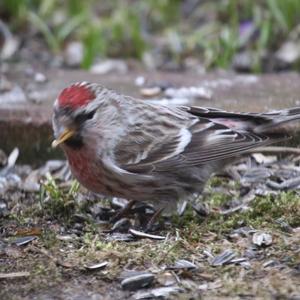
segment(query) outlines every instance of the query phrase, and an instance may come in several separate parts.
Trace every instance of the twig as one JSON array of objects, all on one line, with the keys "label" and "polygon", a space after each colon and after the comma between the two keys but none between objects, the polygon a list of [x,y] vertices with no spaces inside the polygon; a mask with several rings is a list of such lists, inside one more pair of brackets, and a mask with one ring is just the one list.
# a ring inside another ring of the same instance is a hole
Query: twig
[{"label": "twig", "polygon": [[4,273],[0,273],[0,279],[10,279],[22,277],[26,277],[30,276],[30,273],[25,271],[26,272],[20,272]]}]

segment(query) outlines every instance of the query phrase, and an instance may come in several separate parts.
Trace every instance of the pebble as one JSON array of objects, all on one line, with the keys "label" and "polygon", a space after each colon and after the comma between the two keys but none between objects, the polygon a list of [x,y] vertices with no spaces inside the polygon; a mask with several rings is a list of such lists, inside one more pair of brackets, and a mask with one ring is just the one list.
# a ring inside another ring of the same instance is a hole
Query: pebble
[{"label": "pebble", "polygon": [[128,67],[126,63],[124,61],[116,59],[107,59],[94,64],[90,69],[90,72],[94,74],[102,74],[102,75],[110,73],[126,74],[128,71]]},{"label": "pebble", "polygon": [[47,81],[47,80],[46,76],[42,73],[38,72],[39,73],[35,73],[34,78],[34,80],[38,83],[43,83]]},{"label": "pebble", "polygon": [[261,247],[262,246],[268,246],[272,244],[272,235],[268,233],[262,232],[255,232],[252,238],[253,245],[254,244]]},{"label": "pebble", "polygon": [[155,86],[151,87],[145,87],[140,90],[141,95],[144,97],[153,97],[159,95],[162,91],[162,89],[158,86]]},{"label": "pebble", "polygon": [[138,86],[143,86],[146,82],[146,81],[145,77],[141,76],[137,76],[139,77],[136,77],[135,81],[135,85]]},{"label": "pebble", "polygon": [[157,282],[161,285],[166,287],[167,286],[171,286],[177,283],[177,279],[176,278],[172,272],[165,272],[163,273],[158,275],[157,278]]},{"label": "pebble", "polygon": [[73,41],[69,43],[68,43],[64,51],[64,60],[65,64],[69,67],[79,67],[83,59],[84,55],[84,48],[82,43],[77,41]]},{"label": "pebble", "polygon": [[166,89],[165,93],[166,97],[175,98],[179,98],[198,99],[205,99],[207,100],[212,98],[212,92],[208,88],[200,87],[183,87],[179,88],[170,88]]},{"label": "pebble", "polygon": [[299,42],[289,41],[288,41],[284,43],[275,54],[275,57],[279,60],[287,64],[291,64],[297,61],[300,57],[300,47]]},{"label": "pebble", "polygon": [[171,299],[169,298],[171,294],[177,294],[184,291],[183,290],[183,289],[178,286],[173,286],[171,287],[164,287],[152,289],[148,291],[144,292],[145,291],[140,291],[136,293],[131,297],[136,300],[147,299]]},{"label": "pebble", "polygon": [[128,204],[128,201],[126,199],[114,197],[113,198],[111,202],[111,205],[113,208],[122,209]]},{"label": "pebble", "polygon": [[137,290],[148,286],[152,284],[154,280],[155,276],[151,273],[143,273],[145,274],[141,274],[129,277],[123,280],[122,279],[121,285],[123,289],[130,290]]}]

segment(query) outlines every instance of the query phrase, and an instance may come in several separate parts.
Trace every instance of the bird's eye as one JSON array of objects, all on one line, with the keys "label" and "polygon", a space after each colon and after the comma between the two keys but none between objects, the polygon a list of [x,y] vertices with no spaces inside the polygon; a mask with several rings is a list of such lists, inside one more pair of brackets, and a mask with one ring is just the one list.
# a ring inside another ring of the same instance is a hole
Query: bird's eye
[{"label": "bird's eye", "polygon": [[96,111],[93,111],[87,114],[85,114],[85,118],[88,119],[92,119]]},{"label": "bird's eye", "polygon": [[96,110],[95,110],[93,111],[92,111],[88,113],[82,113],[76,116],[75,118],[75,122],[78,123],[82,123],[87,120],[92,119],[95,114]]}]

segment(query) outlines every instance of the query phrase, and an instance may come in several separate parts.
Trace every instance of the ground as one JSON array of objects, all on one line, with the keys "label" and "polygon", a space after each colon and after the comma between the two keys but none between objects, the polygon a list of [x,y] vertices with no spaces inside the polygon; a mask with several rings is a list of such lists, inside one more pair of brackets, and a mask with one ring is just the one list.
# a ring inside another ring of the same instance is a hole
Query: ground
[{"label": "ground", "polygon": [[[51,180],[43,183],[41,193],[10,192],[5,198],[15,199],[9,202],[10,213],[1,220],[2,233],[6,238],[1,241],[0,299],[147,299],[152,297],[144,293],[159,287],[170,287],[174,293],[164,297],[167,299],[256,299],[300,299],[299,271],[300,208],[298,192],[282,192],[275,196],[255,197],[247,205],[243,204],[241,210],[230,209],[233,196],[241,193],[241,185],[235,181],[220,177],[214,177],[209,183],[201,203],[205,204],[196,212],[190,208],[186,209],[184,215],[160,220],[161,225],[153,232],[166,238],[162,240],[132,238],[132,241],[119,241],[124,237],[128,238],[131,234],[106,231],[113,225],[95,219],[97,203],[96,199],[90,202],[85,201],[85,193],[77,190],[78,186],[73,184],[67,188],[61,188]],[[125,278],[132,276],[133,269],[138,276],[145,272],[154,273],[154,280],[145,289],[137,282],[131,290],[122,289],[121,281]],[[35,236],[33,241],[20,245],[26,236]],[[93,264],[107,262],[102,267],[91,269]],[[15,273],[21,277],[8,278],[10,273]],[[110,207],[109,203],[102,200],[102,207]],[[183,265],[179,266],[179,260],[184,260]],[[135,220],[133,215],[129,221]]]}]

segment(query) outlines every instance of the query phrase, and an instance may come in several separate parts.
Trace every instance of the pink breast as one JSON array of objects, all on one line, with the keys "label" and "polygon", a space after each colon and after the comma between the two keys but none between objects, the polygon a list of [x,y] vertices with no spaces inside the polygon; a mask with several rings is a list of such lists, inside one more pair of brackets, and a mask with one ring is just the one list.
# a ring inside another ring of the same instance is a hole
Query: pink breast
[{"label": "pink breast", "polygon": [[102,186],[103,178],[103,171],[99,164],[93,159],[94,155],[83,149],[79,150],[65,149],[66,155],[67,155],[71,171],[75,178],[84,186],[88,189],[92,191],[100,193],[103,192],[104,187]]}]

